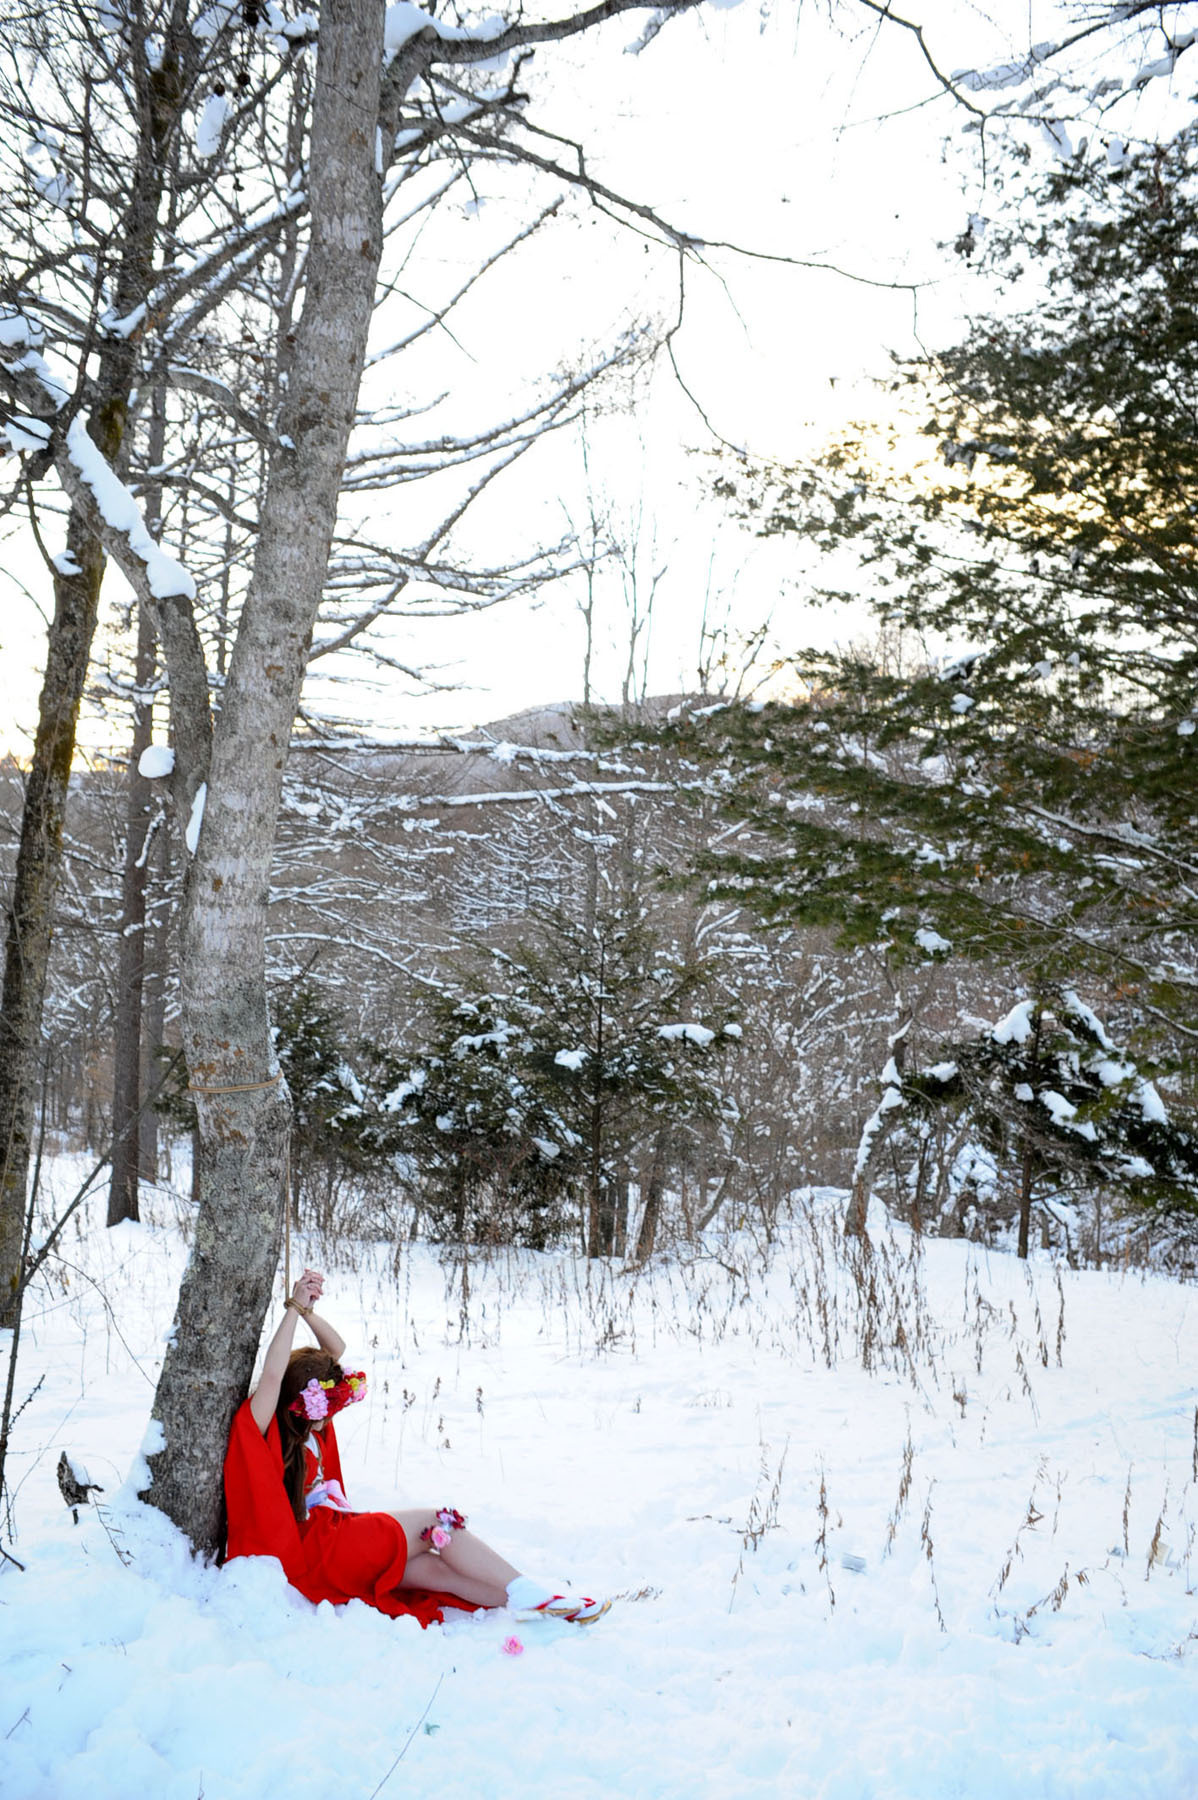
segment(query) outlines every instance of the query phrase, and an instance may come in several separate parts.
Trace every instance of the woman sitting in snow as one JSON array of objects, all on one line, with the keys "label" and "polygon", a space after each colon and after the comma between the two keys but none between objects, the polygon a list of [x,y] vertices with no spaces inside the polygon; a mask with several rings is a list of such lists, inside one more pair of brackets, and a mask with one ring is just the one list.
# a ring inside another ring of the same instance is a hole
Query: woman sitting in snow
[{"label": "woman sitting in snow", "polygon": [[[343,1339],[312,1307],[323,1291],[323,1275],[307,1269],[297,1282],[267,1352],[258,1388],[235,1415],[225,1465],[228,1529],[227,1558],[262,1554],[279,1558],[290,1583],[311,1600],[339,1603],[358,1597],[393,1616],[412,1614],[424,1625],[442,1620],[444,1606],[468,1610],[507,1606],[523,1616],[543,1615],[585,1624],[601,1617],[611,1602],[564,1596],[518,1571],[465,1528],[466,1521],[454,1508],[354,1512],[345,1495],[332,1415],[365,1397],[366,1376],[342,1369]],[[304,1317],[320,1347],[292,1349],[297,1318]]]}]

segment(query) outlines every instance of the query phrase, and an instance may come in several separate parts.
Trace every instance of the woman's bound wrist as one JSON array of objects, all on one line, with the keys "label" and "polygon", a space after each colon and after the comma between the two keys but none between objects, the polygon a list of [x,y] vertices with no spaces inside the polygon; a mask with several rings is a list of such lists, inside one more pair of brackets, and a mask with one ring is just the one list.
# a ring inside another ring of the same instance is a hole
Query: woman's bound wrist
[{"label": "woman's bound wrist", "polygon": [[294,1310],[306,1319],[311,1317],[313,1309],[309,1306],[305,1306],[293,1296],[289,1296],[284,1303],[285,1309],[289,1308]]}]

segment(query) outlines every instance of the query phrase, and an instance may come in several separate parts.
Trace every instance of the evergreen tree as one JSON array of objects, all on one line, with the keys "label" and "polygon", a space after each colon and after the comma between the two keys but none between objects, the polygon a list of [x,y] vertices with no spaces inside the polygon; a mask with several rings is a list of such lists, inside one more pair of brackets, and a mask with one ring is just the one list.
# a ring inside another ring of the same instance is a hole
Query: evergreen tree
[{"label": "evergreen tree", "polygon": [[1073,1231],[1070,1204],[1106,1189],[1166,1213],[1198,1210],[1198,1137],[1173,1123],[1154,1084],[1072,988],[1058,987],[1018,1002],[998,1024],[941,1046],[935,1063],[908,1073],[893,1056],[884,1073],[882,1101],[864,1130],[857,1168],[862,1177],[888,1152],[895,1200],[917,1225],[936,1223],[942,1231],[963,1229],[970,1205],[1018,1219],[1017,1254],[1026,1259],[1034,1205]]},{"label": "evergreen tree", "polygon": [[625,1248],[631,1162],[665,1126],[718,1117],[729,1104],[720,1087],[720,1048],[736,1042],[737,1028],[717,1030],[694,1016],[710,997],[710,975],[701,964],[670,951],[647,926],[634,903],[617,903],[582,925],[560,911],[542,916],[539,933],[463,972],[458,986],[434,1002],[427,1045],[408,1067],[395,1066],[396,1084],[382,1102],[402,1121],[397,1141],[413,1159],[424,1204],[446,1236],[546,1244],[568,1223],[580,1223],[589,1255],[610,1254]]},{"label": "evergreen tree", "polygon": [[[934,363],[900,369],[897,387],[923,412],[941,467],[905,474],[860,435],[815,469],[733,471],[718,487],[767,533],[800,532],[825,551],[857,551],[884,634],[884,653],[799,654],[792,660],[798,698],[756,708],[737,705],[678,725],[674,737],[707,765],[728,809],[753,828],[703,863],[711,888],[753,906],[764,917],[835,925],[845,942],[882,944],[893,959],[966,954],[1023,974],[1032,988],[1071,970],[1118,992],[1123,1013],[1179,1056],[1192,1054],[1198,970],[1198,854],[1194,784],[1198,634],[1196,479],[1198,475],[1198,138],[1191,131],[1115,171],[1078,160],[1035,192],[1030,224],[1008,230],[991,253],[1012,287],[1002,315],[978,320],[964,341]],[[962,647],[951,659],[931,652],[948,642]]]}]

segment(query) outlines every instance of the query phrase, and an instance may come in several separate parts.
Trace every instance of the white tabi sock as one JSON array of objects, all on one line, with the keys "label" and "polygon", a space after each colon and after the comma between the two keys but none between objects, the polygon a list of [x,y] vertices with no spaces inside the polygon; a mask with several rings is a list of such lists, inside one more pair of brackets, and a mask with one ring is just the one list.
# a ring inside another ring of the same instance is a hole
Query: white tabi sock
[{"label": "white tabi sock", "polygon": [[555,1591],[539,1581],[526,1575],[519,1575],[508,1584],[506,1590],[508,1607],[515,1611],[525,1611],[537,1608],[556,1597]]}]

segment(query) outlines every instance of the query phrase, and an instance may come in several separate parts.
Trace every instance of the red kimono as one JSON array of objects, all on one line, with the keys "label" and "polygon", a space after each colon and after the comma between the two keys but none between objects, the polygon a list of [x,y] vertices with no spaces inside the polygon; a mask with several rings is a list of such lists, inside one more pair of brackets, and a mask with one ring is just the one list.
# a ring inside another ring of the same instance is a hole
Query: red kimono
[{"label": "red kimono", "polygon": [[[239,1556],[270,1556],[279,1559],[290,1584],[315,1603],[326,1599],[338,1605],[357,1597],[394,1617],[412,1615],[424,1626],[443,1621],[443,1607],[478,1610],[470,1603],[445,1593],[419,1589],[398,1590],[408,1558],[407,1539],[398,1521],[387,1512],[345,1513],[325,1505],[315,1506],[302,1526],[296,1519],[284,1486],[282,1453],[278,1422],[272,1417],[265,1438],[259,1431],[246,1400],[235,1415],[224,1466],[228,1527],[226,1561]],[[341,1467],[333,1422],[328,1419],[322,1434],[324,1476],[341,1483]]]}]

